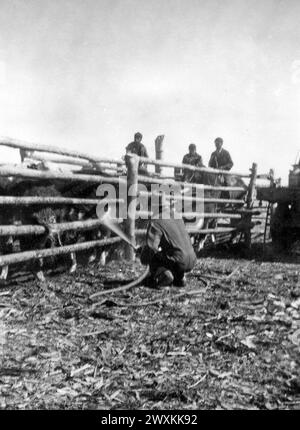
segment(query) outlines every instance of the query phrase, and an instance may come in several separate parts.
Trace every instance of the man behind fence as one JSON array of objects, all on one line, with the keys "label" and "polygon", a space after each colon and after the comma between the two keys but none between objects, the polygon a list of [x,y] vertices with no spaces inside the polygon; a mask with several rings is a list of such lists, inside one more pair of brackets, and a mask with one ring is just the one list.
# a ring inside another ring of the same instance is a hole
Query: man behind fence
[{"label": "man behind fence", "polygon": [[[183,157],[182,164],[186,164],[191,165],[198,167],[204,167],[204,166],[201,155],[198,154],[197,151],[196,145],[192,142],[189,146],[189,153],[188,153]],[[194,172],[190,170],[186,169],[184,169],[183,174],[183,181],[185,181],[190,182],[194,175]]]},{"label": "man behind fence", "polygon": [[168,286],[172,285],[180,287],[185,286],[184,274],[192,270],[196,262],[196,256],[194,252],[190,238],[187,232],[182,218],[176,217],[172,203],[168,205],[164,197],[160,197],[156,210],[154,207],[154,215],[148,224],[146,238],[146,243],[140,251],[140,255],[141,263],[150,267],[150,274],[147,280],[146,285],[151,287]]},{"label": "man behind fence", "polygon": [[229,152],[223,148],[223,139],[219,137],[215,139],[216,152],[215,150],[211,155],[209,163],[209,167],[219,169],[226,170],[230,171],[233,166],[233,162],[231,156]]},{"label": "man behind fence", "polygon": [[[133,141],[127,145],[126,149],[126,153],[132,153],[137,155],[140,157],[149,158],[147,150],[145,146],[142,142],[142,138],[143,138],[142,134],[140,132],[136,132],[134,136],[134,141]],[[147,167],[144,162],[139,162],[139,173],[142,174],[147,174]]]}]

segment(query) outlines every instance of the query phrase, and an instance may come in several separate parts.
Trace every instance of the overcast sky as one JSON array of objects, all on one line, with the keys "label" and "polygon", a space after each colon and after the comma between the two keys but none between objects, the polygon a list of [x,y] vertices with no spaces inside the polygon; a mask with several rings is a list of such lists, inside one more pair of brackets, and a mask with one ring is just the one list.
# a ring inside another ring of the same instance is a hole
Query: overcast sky
[{"label": "overcast sky", "polygon": [[[261,172],[274,168],[285,179],[300,147],[300,2],[295,0],[0,0],[0,134],[44,144],[53,144],[105,156],[120,156],[136,131],[141,131],[150,154],[154,156],[154,137],[159,134],[165,134],[165,159],[180,162],[190,142],[195,142],[206,163],[214,146],[213,141],[218,135],[224,138],[224,146],[231,152],[237,171],[248,169],[255,160]],[[0,147],[0,157],[4,160],[8,153]]]}]

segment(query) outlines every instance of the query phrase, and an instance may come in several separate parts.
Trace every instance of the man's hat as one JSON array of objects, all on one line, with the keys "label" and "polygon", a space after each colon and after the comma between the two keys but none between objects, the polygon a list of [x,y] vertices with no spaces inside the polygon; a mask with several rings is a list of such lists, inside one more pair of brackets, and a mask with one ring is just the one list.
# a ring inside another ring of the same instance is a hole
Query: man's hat
[{"label": "man's hat", "polygon": [[215,140],[215,143],[223,143],[223,139],[219,137],[218,136]]}]

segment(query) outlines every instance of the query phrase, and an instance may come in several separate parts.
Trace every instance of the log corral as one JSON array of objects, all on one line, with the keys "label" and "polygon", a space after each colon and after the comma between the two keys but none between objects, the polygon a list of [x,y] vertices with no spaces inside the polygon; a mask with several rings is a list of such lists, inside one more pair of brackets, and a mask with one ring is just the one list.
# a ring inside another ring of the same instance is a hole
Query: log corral
[{"label": "log corral", "polygon": [[[100,249],[99,258],[104,264],[107,248],[120,244],[120,238],[115,236],[102,225],[100,212],[114,205],[115,209],[114,216],[119,223],[124,223],[124,229],[133,244],[137,242],[145,235],[147,221],[153,213],[151,203],[153,196],[164,193],[166,200],[176,208],[177,213],[183,217],[195,247],[198,252],[207,244],[229,243],[235,240],[244,240],[247,247],[251,247],[251,230],[258,222],[259,210],[255,206],[255,193],[257,181],[270,179],[268,175],[258,175],[256,163],[247,173],[238,173],[167,162],[163,161],[163,135],[156,142],[156,159],[149,159],[127,154],[124,161],[92,156],[88,154],[53,147],[27,143],[6,138],[0,140],[0,146],[8,146],[20,152],[21,162],[16,165],[0,164],[0,278],[4,280],[17,264],[31,262],[31,269],[41,274],[45,260],[54,259],[61,255],[70,255],[70,271],[76,270],[76,253],[89,250],[88,259],[93,261],[97,256],[96,249]],[[193,171],[194,181],[187,183],[182,181],[183,169]],[[127,248],[126,257],[130,260],[134,259],[133,248]],[[147,166],[155,166],[152,173],[151,168],[139,170],[140,161]],[[166,168],[175,170],[174,175],[163,174]],[[110,185],[116,191],[109,196]],[[103,186],[99,194],[99,185]]]}]

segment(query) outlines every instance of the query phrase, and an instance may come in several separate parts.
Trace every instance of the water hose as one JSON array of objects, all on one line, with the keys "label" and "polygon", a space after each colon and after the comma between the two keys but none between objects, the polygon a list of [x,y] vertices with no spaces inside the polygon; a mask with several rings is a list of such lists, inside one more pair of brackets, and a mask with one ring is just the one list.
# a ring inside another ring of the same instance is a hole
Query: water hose
[{"label": "water hose", "polygon": [[110,293],[117,292],[125,291],[129,289],[137,286],[142,283],[148,275],[150,270],[149,271],[149,266],[147,266],[145,271],[140,277],[126,285],[115,288],[104,290],[96,293],[88,297],[91,299]]}]

